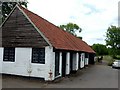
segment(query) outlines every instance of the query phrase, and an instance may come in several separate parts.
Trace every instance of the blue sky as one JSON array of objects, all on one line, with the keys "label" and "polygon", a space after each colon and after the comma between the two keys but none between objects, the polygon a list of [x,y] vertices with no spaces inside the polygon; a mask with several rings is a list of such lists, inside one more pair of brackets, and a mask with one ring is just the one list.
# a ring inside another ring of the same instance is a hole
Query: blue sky
[{"label": "blue sky", "polygon": [[90,45],[95,44],[93,43],[98,43],[105,44],[105,33],[107,29],[110,25],[114,25],[118,26],[118,4],[119,0],[28,0],[29,4],[28,5],[28,9],[32,11],[42,17],[46,19],[52,23],[58,26],[64,24],[71,22],[74,23],[78,24],[82,29],[82,32],[80,33],[77,32],[78,37],[79,36],[82,36],[84,41],[85,41]]}]

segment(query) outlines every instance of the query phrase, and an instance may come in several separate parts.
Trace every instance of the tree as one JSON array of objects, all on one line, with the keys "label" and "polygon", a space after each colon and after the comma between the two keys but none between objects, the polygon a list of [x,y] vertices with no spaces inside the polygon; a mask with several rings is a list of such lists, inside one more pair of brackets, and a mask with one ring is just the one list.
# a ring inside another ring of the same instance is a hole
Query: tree
[{"label": "tree", "polygon": [[2,2],[2,18],[1,16],[2,21],[2,23],[9,14],[15,6],[17,3],[20,5],[24,5],[27,9],[27,4],[28,2],[26,0],[25,2]]},{"label": "tree", "polygon": [[76,30],[77,31],[81,32],[82,30],[77,24],[69,23],[65,25],[60,25],[60,28],[76,36],[77,36],[76,34]]},{"label": "tree", "polygon": [[112,51],[113,57],[116,57],[117,53],[118,51],[119,53],[120,47],[120,27],[112,26],[111,26],[107,29],[106,36],[106,40],[105,38],[106,44],[108,47],[109,45]]},{"label": "tree", "polygon": [[92,48],[96,53],[98,55],[108,55],[108,50],[106,46],[107,45],[99,44],[94,44],[93,43]]}]

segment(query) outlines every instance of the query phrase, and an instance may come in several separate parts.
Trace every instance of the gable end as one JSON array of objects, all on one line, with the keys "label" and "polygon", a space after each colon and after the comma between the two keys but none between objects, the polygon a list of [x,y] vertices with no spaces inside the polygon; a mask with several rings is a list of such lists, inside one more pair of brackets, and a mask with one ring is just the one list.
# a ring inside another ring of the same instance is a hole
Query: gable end
[{"label": "gable end", "polygon": [[49,45],[43,37],[44,36],[41,36],[39,32],[36,29],[26,17],[20,10],[20,9],[16,7],[13,11],[9,17],[5,22],[2,27],[2,47],[42,47],[49,46]]}]

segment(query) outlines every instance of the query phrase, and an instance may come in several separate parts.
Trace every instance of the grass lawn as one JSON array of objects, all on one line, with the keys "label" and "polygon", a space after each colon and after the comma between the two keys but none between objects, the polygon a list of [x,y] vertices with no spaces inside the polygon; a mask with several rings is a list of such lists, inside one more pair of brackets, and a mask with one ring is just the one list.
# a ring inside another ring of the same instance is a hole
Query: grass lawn
[{"label": "grass lawn", "polygon": [[[113,59],[111,56],[107,55],[106,56],[105,55],[103,59],[108,62],[108,65],[111,66],[112,64],[116,59]],[[117,55],[117,59],[118,58],[120,58],[120,55]],[[120,60],[120,59],[119,59],[119,60]]]},{"label": "grass lawn", "polygon": [[105,55],[103,59],[106,61],[107,61],[108,65],[111,66],[112,64],[112,63],[116,60],[111,57],[112,56],[106,55],[106,57]]},{"label": "grass lawn", "polygon": [[117,57],[120,61],[120,55],[117,55]]}]

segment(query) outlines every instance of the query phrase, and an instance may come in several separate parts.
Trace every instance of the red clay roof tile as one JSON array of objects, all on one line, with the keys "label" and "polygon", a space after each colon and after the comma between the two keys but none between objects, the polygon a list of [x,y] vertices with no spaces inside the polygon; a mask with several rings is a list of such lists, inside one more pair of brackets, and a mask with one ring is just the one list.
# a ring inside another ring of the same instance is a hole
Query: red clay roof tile
[{"label": "red clay roof tile", "polygon": [[57,49],[67,50],[82,51],[91,53],[95,53],[89,45],[80,39],[65,31],[54,25],[41,17],[28,10],[27,9],[20,6],[19,6],[29,18],[34,24],[43,34],[49,41],[53,46],[53,47]]}]

